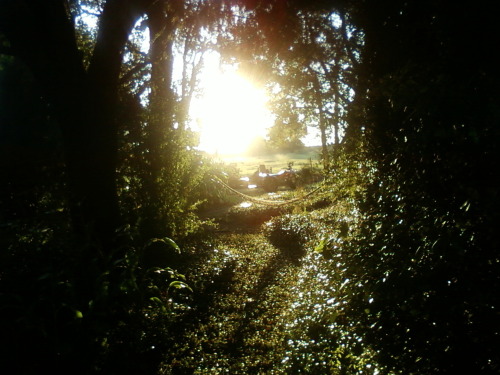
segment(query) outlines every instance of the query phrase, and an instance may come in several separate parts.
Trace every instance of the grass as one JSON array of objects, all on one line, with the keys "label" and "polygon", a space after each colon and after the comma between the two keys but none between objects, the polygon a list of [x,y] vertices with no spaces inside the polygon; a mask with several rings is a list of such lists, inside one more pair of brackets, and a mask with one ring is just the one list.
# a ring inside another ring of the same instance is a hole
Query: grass
[{"label": "grass", "polygon": [[317,147],[308,147],[303,152],[297,153],[292,153],[274,154],[258,156],[239,156],[235,155],[229,156],[219,156],[218,159],[223,163],[235,167],[241,176],[248,176],[255,172],[260,165],[264,164],[268,169],[274,173],[276,173],[282,169],[288,168],[288,163],[293,162],[293,168],[299,170],[306,167],[313,168],[320,166],[319,157],[319,151]]}]

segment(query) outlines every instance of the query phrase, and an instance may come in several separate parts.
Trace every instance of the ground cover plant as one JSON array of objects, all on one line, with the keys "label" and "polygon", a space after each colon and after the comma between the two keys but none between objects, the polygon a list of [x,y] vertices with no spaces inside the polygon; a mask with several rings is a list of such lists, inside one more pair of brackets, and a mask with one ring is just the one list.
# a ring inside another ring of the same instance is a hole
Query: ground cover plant
[{"label": "ground cover plant", "polygon": [[[196,248],[189,273],[193,277],[190,281],[199,295],[195,297],[192,314],[204,318],[183,320],[177,334],[185,339],[176,341],[175,348],[162,367],[164,373],[203,373],[212,374],[235,373],[355,373],[372,374],[378,372],[372,349],[364,345],[344,314],[348,299],[343,290],[347,282],[344,268],[346,246],[356,235],[359,214],[355,202],[361,191],[363,177],[359,172],[352,173],[359,165],[343,165],[346,174],[348,170],[352,178],[357,175],[358,181],[339,183],[335,189],[328,185],[299,202],[279,209],[254,205],[235,206],[230,215],[219,217],[220,231],[213,233],[210,242]],[[267,199],[266,194],[262,192],[260,199]]]},{"label": "ground cover plant", "polygon": [[[500,329],[499,177],[494,163],[499,159],[500,99],[498,63],[491,57],[498,40],[495,4],[427,0],[333,1],[151,0],[0,0],[0,373],[12,374],[314,374],[499,374]],[[256,142],[252,151],[298,151],[279,158],[268,153],[243,162],[212,160],[200,148],[202,137],[237,148],[270,118],[269,139]],[[248,175],[263,164],[277,172],[291,162],[297,170],[298,184],[269,188],[229,187],[231,174]],[[308,130],[314,130],[321,146],[311,154],[301,143]],[[258,101],[249,94],[267,95],[267,119],[256,117]],[[224,81],[236,75],[248,84],[227,90]],[[217,66],[214,92],[209,92],[209,69]],[[209,97],[205,116],[194,107],[204,96]]]}]

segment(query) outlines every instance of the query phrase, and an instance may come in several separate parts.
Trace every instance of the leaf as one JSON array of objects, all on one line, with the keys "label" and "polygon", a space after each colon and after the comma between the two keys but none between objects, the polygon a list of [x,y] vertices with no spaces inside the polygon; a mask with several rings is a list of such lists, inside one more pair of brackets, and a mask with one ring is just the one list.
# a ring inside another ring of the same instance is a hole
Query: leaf
[{"label": "leaf", "polygon": [[181,249],[180,248],[176,243],[175,241],[167,237],[166,237],[162,239],[164,240],[163,241],[168,244],[180,254],[181,253]]},{"label": "leaf", "polygon": [[170,283],[169,288],[182,289],[186,289],[190,291],[190,292],[194,292],[193,291],[185,282],[179,281],[172,281],[174,282]]},{"label": "leaf", "polygon": [[330,323],[334,323],[335,322],[337,318],[340,314],[338,311],[332,311],[329,315],[329,317],[328,315],[329,321]]},{"label": "leaf", "polygon": [[467,199],[462,205],[460,208],[466,212],[470,209],[471,204]]},{"label": "leaf", "polygon": [[322,253],[325,249],[326,245],[328,241],[325,238],[321,240],[319,244],[315,247],[314,251],[320,253]]},{"label": "leaf", "polygon": [[158,297],[150,297],[150,301],[155,303],[161,305],[163,304],[161,299]]}]

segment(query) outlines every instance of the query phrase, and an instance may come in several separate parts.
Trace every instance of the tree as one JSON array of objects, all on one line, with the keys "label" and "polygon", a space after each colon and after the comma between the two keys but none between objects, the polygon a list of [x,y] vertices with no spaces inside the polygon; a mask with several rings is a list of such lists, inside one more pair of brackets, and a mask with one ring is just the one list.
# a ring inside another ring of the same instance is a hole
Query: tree
[{"label": "tree", "polygon": [[[143,0],[117,1],[106,1],[99,22],[99,28],[94,50],[86,70],[78,47],[72,17],[64,1],[54,1],[42,4],[36,1],[6,1],[0,5],[0,30],[5,36],[10,46],[11,53],[23,60],[33,73],[53,116],[60,126],[64,144],[66,169],[67,173],[69,206],[74,227],[81,235],[89,235],[108,245],[120,223],[115,178],[117,143],[115,116],[123,49],[131,29],[150,1]],[[26,20],[21,24],[15,20]]]},{"label": "tree", "polygon": [[354,56],[359,50],[359,43],[354,36],[348,36],[348,27],[352,35],[356,30],[348,25],[345,15],[341,16],[333,10],[326,10],[299,13],[300,27],[297,39],[283,57],[284,62],[281,68],[276,69],[277,81],[280,85],[279,94],[285,100],[296,102],[295,110],[303,123],[318,128],[320,132],[324,165],[327,170],[330,164],[327,144],[333,132],[333,143],[339,146],[341,134],[341,124],[344,129],[348,126],[346,122],[347,109],[352,99],[353,93],[352,89],[355,83],[353,72],[358,61]]},{"label": "tree", "polygon": [[[358,327],[364,342],[375,347],[381,365],[397,373],[452,373],[460,371],[487,374],[499,372],[500,359],[493,349],[499,345],[500,327],[495,314],[499,301],[496,291],[499,284],[498,239],[494,232],[498,224],[497,174],[484,163],[498,158],[498,113],[490,104],[498,100],[498,72],[489,56],[495,41],[485,39],[484,34],[497,38],[489,6],[470,9],[462,5],[441,1],[413,2],[387,2],[375,4],[352,2],[350,11],[356,26],[363,30],[365,37],[356,96],[364,109],[362,113],[371,159],[375,162],[374,177],[361,204],[363,220],[360,239],[350,247],[347,278],[350,284],[349,325]],[[476,57],[470,59],[464,51],[474,51]]]},{"label": "tree", "polygon": [[197,227],[194,210],[199,201],[199,195],[196,190],[204,172],[200,157],[193,149],[197,140],[189,126],[189,109],[193,98],[199,90],[199,74],[203,66],[203,57],[209,48],[211,36],[208,31],[218,20],[218,15],[214,10],[219,5],[195,0],[175,3],[164,1],[157,2],[148,10],[147,21],[150,37],[149,61],[151,65],[151,76],[148,82],[150,89],[147,106],[148,116],[145,127],[148,173],[145,179],[146,212],[141,231],[146,237],[171,236],[183,236]]},{"label": "tree", "polygon": [[[235,29],[230,37],[235,44],[234,48],[230,48],[231,41],[224,47],[242,61],[241,68],[253,77],[260,76],[260,80],[267,82],[271,96],[270,106],[277,117],[274,133],[286,138],[287,142],[303,137],[307,131],[307,126],[317,127],[321,133],[322,152],[325,168],[329,163],[328,140],[333,132],[334,144],[340,144],[341,135],[347,127],[347,108],[353,100],[353,87],[355,83],[354,69],[359,60],[360,37],[358,30],[351,26],[347,14],[340,13],[330,4],[303,4],[299,2],[290,2],[286,8],[281,3],[272,3],[272,6],[251,8],[252,12],[246,13],[242,12],[241,21],[236,23],[231,30]],[[280,22],[278,28],[276,19]],[[274,139],[276,143],[282,140]]]}]

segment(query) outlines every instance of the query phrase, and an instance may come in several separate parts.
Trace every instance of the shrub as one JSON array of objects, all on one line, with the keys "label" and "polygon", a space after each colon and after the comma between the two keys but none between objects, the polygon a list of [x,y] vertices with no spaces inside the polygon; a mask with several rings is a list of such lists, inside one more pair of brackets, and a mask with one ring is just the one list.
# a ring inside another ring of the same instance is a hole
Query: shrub
[{"label": "shrub", "polygon": [[305,215],[299,215],[287,214],[285,215],[274,218],[265,224],[264,229],[264,233],[272,244],[289,256],[295,259],[302,257],[305,253],[305,246],[310,239],[313,232],[313,225],[309,218]]}]

